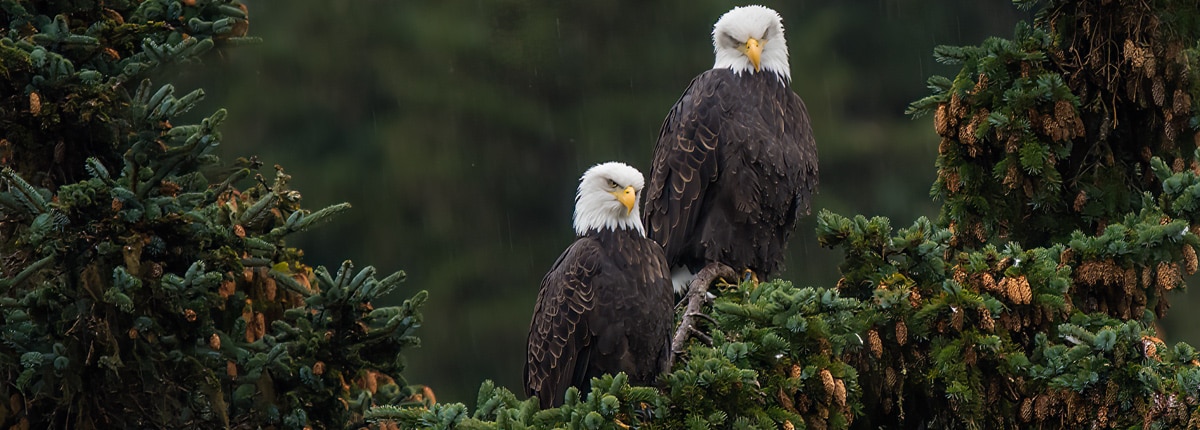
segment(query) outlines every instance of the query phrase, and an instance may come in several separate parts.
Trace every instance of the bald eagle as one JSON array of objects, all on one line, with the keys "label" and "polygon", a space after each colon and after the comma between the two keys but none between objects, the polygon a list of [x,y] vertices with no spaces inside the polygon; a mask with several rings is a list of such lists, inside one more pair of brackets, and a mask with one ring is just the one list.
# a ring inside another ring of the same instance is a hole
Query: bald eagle
[{"label": "bald eagle", "polygon": [[644,186],[644,177],[637,169],[621,163],[611,162],[592,166],[581,178],[576,198],[574,225],[577,238],[559,257],[542,281],[530,327],[524,376],[526,395],[538,397],[543,408],[562,405],[566,388],[574,386],[586,392],[590,379],[608,373],[626,372],[632,385],[649,385],[669,366],[669,346],[674,317],[668,266],[659,245],[646,237],[640,217],[637,198]]},{"label": "bald eagle", "polygon": [[789,87],[791,78],[781,16],[771,9],[759,5],[733,8],[717,21],[712,34],[715,57],[714,67],[695,78],[669,112],[661,128],[653,158],[648,189],[644,196],[644,221],[649,236],[663,246],[677,292],[686,291],[688,282],[708,263],[722,263],[737,270],[768,277],[781,267],[787,242],[798,218],[809,212],[810,200],[818,182],[817,153],[805,104]]}]

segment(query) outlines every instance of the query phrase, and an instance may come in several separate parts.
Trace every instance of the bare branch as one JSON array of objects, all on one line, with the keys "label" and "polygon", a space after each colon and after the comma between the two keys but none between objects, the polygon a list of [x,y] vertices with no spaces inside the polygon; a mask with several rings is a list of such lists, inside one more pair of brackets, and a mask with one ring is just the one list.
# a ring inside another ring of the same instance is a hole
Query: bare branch
[{"label": "bare branch", "polygon": [[713,262],[704,267],[691,282],[685,299],[687,303],[683,316],[671,343],[672,361],[683,352],[687,341],[690,336],[695,335],[707,344],[711,344],[712,338],[700,331],[696,326],[698,319],[704,319],[713,322],[712,318],[702,313],[701,308],[708,300],[708,290],[713,281],[719,278],[736,279],[736,272],[730,267],[720,263]]}]

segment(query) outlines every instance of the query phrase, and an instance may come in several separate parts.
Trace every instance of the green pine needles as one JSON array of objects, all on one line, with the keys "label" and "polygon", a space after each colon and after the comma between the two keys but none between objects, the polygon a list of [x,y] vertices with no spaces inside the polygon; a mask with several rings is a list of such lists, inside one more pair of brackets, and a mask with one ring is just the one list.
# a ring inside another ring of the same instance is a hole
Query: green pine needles
[{"label": "green pine needles", "polygon": [[1198,104],[1193,67],[1198,63],[1196,41],[1200,36],[1192,2],[1168,2],[1158,6],[1128,1],[1106,6],[1100,2],[1047,2],[1034,24],[1018,24],[1013,39],[990,38],[977,47],[937,47],[934,57],[943,63],[964,66],[955,78],[934,77],[928,82],[935,94],[913,103],[908,111],[918,117],[933,112],[935,128],[940,137],[937,178],[931,194],[944,202],[942,221],[951,225],[965,245],[977,245],[995,238],[1010,239],[1029,245],[1044,245],[1066,239],[1073,231],[1098,232],[1124,214],[1142,209],[1142,192],[1158,193],[1161,188],[1155,175],[1149,174],[1151,158],[1159,157],[1176,172],[1191,168]]},{"label": "green pine needles", "polygon": [[497,388],[489,381],[482,385],[474,414],[460,404],[440,404],[430,408],[376,408],[367,414],[368,420],[381,422],[380,427],[418,428],[505,429],[546,428],[593,429],[640,428],[648,429],[777,428],[782,424],[804,429],[806,418],[838,427],[846,427],[856,414],[860,390],[856,369],[842,360],[863,348],[859,333],[864,328],[863,302],[841,297],[835,290],[796,288],[786,281],[773,281],[754,288],[748,284],[724,288],[711,313],[715,320],[712,347],[694,343],[688,349],[687,358],[662,378],[663,388],[629,386],[624,374],[595,379],[588,394],[569,388],[563,407],[538,411],[536,400],[519,398],[505,388]]},{"label": "green pine needles", "polygon": [[244,6],[232,1],[192,2],[158,1],[65,4],[35,4],[0,0],[3,113],[0,157],[6,165],[0,173],[0,227],[4,260],[0,288],[0,369],[7,381],[0,388],[0,424],[7,428],[326,428],[358,424],[371,406],[421,404],[420,387],[408,385],[400,375],[405,363],[399,351],[416,344],[424,291],[397,306],[376,308],[370,303],[394,291],[404,279],[402,271],[377,280],[373,267],[355,271],[347,261],[335,274],[303,265],[301,250],[286,246],[285,239],[350,209],[347,203],[312,211],[301,208],[301,194],[288,188],[289,176],[278,166],[272,175],[253,174],[262,166],[255,160],[240,160],[233,169],[222,169],[212,151],[222,141],[218,128],[227,113],[221,109],[194,125],[174,125],[204,97],[200,89],[178,96],[173,85],[153,85],[150,78],[195,61],[215,46],[243,42],[248,21]]}]

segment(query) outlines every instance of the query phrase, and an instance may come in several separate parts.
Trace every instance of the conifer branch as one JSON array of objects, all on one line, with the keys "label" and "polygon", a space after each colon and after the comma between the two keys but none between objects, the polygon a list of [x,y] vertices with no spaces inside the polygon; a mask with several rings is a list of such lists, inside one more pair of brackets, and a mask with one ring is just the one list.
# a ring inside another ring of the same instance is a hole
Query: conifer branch
[{"label": "conifer branch", "polygon": [[9,186],[14,199],[22,205],[21,209],[27,211],[26,215],[33,216],[46,213],[48,209],[46,200],[37,189],[23,179],[12,168],[6,167],[0,171],[0,176]]},{"label": "conifer branch", "polygon": [[696,335],[704,339],[706,343],[711,343],[711,339],[697,328],[697,319],[702,317],[706,319],[712,320],[701,312],[703,305],[709,301],[708,290],[713,281],[719,278],[733,278],[737,275],[731,267],[714,261],[703,268],[691,282],[686,296],[687,304],[684,310],[682,319],[672,339],[671,346],[672,357],[677,357],[683,353],[688,339],[692,336]]},{"label": "conifer branch", "polygon": [[6,291],[10,288],[19,285],[30,277],[50,264],[54,259],[55,255],[49,255],[32,263],[17,274],[11,278],[4,279],[0,279],[0,289],[4,289]]}]

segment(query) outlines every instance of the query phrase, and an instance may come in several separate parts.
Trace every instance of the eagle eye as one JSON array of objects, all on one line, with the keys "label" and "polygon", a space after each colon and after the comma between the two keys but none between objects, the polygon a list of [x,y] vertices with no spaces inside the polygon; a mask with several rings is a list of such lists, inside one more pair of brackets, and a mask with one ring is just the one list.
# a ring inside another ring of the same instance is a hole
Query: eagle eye
[{"label": "eagle eye", "polygon": [[608,183],[609,187],[612,188],[619,188],[618,184],[613,180],[609,178]]}]

